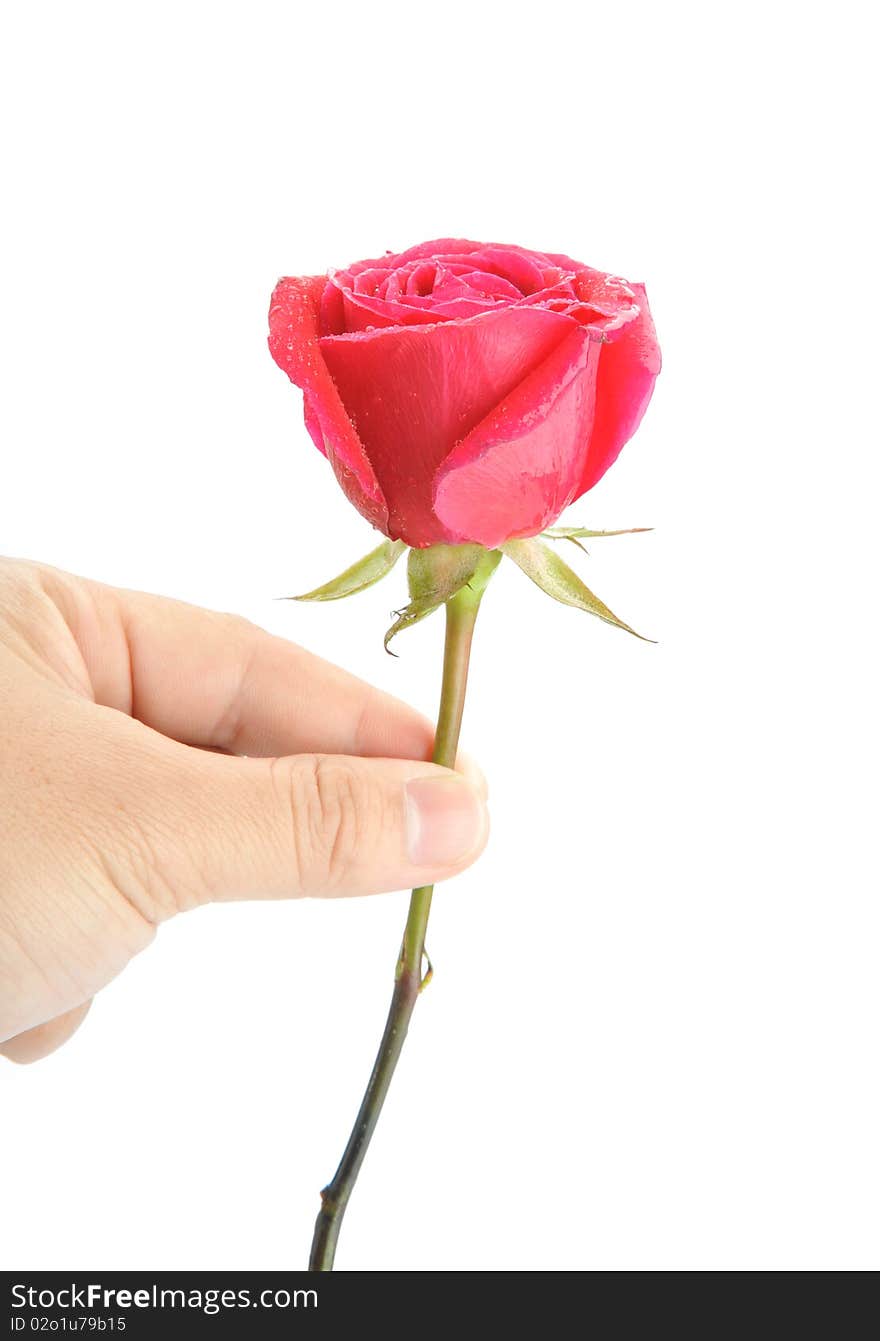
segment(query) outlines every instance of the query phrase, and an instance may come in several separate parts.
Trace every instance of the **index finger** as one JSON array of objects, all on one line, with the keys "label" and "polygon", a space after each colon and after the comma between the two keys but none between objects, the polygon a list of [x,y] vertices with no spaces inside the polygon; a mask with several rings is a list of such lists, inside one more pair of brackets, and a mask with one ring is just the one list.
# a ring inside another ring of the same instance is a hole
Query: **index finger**
[{"label": "index finger", "polygon": [[407,705],[293,643],[265,631],[237,616],[208,610],[168,598],[111,587],[54,572],[59,590],[53,592],[82,653],[97,703],[124,711],[156,730],[183,743],[255,756],[277,756],[305,752],[430,759],[435,731],[427,719]]}]

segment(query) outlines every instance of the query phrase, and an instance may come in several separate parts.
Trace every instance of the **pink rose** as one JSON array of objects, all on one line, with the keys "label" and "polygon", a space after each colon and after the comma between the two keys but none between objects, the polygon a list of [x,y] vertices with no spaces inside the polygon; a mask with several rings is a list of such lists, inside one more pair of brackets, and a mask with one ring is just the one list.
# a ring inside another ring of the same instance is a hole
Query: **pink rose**
[{"label": "pink rose", "polygon": [[494,548],[511,539],[532,536],[553,523],[564,509],[600,479],[640,423],[660,368],[660,353],[644,289],[560,255],[511,246],[443,238],[322,276],[280,279],[270,307],[270,351],[279,365],[304,392],[305,423],[318,448],[327,456],[346,495],[376,528],[414,547],[471,542]]}]

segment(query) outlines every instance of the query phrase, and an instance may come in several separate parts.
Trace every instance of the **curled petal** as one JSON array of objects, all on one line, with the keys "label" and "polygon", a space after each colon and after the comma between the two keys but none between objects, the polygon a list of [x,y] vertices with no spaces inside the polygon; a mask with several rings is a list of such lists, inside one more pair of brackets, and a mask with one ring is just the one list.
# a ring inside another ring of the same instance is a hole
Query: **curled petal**
[{"label": "curled petal", "polygon": [[[415,260],[426,258],[466,256],[483,248],[485,244],[467,239],[443,238],[420,243],[399,254],[387,253],[379,265],[392,263],[396,266]],[[523,249],[513,248],[519,251]]]},{"label": "curled petal", "polygon": [[339,299],[325,295],[321,330],[324,335],[371,330],[375,328],[466,319],[501,303],[540,302],[544,294],[562,286],[571,300],[577,302],[573,285],[577,264],[562,268],[542,253],[506,244],[481,244],[462,239],[438,239],[400,253],[365,260],[329,274],[330,284],[336,289]]},{"label": "curled petal", "polygon": [[307,430],[316,446],[323,455],[327,456],[325,441],[317,405],[309,393],[305,391],[303,402],[304,421]]},{"label": "curled petal", "polygon": [[329,459],[340,485],[355,506],[377,529],[386,530],[388,516],[386,503],[375,474],[325,363],[319,347],[320,302],[327,282],[324,276],[280,279],[273,294],[269,316],[269,347],[275,361],[305,393],[305,420],[310,434]]},{"label": "curled petal", "polygon": [[[579,497],[595,485],[617,458],[622,448],[635,432],[648,405],[661,364],[660,353],[644,287],[641,283],[625,286],[634,293],[634,304],[627,320],[607,324],[597,377],[595,421],[582,476],[575,497]],[[584,301],[599,300],[596,285],[579,277],[579,285]]]},{"label": "curled petal", "polygon": [[436,478],[434,503],[437,516],[450,534],[493,548],[514,537],[535,535],[556,519],[574,497],[582,477],[592,429],[597,372],[602,345],[584,329],[570,322],[569,334],[534,371],[465,438],[443,463]]},{"label": "curled petal", "polygon": [[440,524],[433,510],[432,496],[435,473],[454,448],[572,331],[573,321],[564,315],[532,307],[505,307],[464,321],[381,329],[321,339],[320,351],[355,426],[389,507],[390,536],[421,546],[460,539]]}]

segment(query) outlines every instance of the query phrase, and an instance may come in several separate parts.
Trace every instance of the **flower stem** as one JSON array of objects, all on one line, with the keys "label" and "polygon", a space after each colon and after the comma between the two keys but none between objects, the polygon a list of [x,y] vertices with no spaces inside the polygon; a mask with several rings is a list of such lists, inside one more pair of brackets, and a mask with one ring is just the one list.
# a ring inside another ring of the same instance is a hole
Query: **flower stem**
[{"label": "flower stem", "polygon": [[[322,1205],[316,1223],[309,1264],[309,1271],[330,1271],[345,1210],[382,1109],[403,1045],[416,1001],[424,983],[422,972],[426,931],[434,886],[413,889],[398,963],[390,1009],[376,1060],[353,1128],[335,1176],[321,1194]],[[446,631],[441,698],[432,760],[446,767],[454,767],[463,712],[472,635],[485,584],[481,580],[463,588],[446,603]]]}]

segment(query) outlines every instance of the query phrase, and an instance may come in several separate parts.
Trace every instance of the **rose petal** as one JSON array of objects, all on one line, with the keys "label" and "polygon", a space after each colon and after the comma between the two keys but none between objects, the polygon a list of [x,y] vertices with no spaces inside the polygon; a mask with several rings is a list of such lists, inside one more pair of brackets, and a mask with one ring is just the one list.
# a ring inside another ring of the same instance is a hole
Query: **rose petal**
[{"label": "rose petal", "polygon": [[541,263],[545,258],[536,256],[521,249],[507,250],[499,246],[485,246],[475,253],[473,259],[483,269],[493,273],[497,273],[508,279],[522,294],[527,295],[535,292],[543,287],[543,272]]},{"label": "rose petal", "polygon": [[[345,333],[360,332],[381,328],[434,323],[444,318],[438,314],[429,308],[423,308],[392,299],[387,299],[343,290],[342,295],[345,313]],[[333,283],[338,282],[334,274]]]},{"label": "rose petal", "polygon": [[470,254],[481,249],[485,244],[471,240],[443,238],[421,243],[398,254],[387,253],[383,263],[393,265],[395,268],[414,260],[453,257]]},{"label": "rose petal", "polygon": [[304,391],[303,404],[304,420],[306,428],[315,444],[323,455],[327,455],[325,440],[317,407],[309,393]]},{"label": "rose petal", "polygon": [[342,333],[345,329],[345,312],[341,291],[334,285],[325,279],[320,303],[319,318],[319,334],[324,335]]},{"label": "rose petal", "polygon": [[[483,244],[464,239],[438,239],[397,254],[388,252],[383,258],[366,259],[341,270],[330,271],[330,281],[337,289],[343,306],[341,323],[335,306],[333,323],[322,322],[322,333],[329,334],[371,330],[375,328],[465,319],[495,306],[494,294],[520,302],[525,295],[537,301],[542,291],[570,279],[575,271],[561,268],[544,254],[509,244]],[[471,284],[465,307],[465,295],[450,289],[448,278],[468,270],[475,276],[482,273],[485,282]]]},{"label": "rose petal", "polygon": [[432,490],[435,471],[452,449],[572,331],[570,317],[533,307],[503,307],[458,322],[385,329],[323,338],[319,347],[368,456],[388,505],[391,536],[422,545],[448,540],[432,511]]},{"label": "rose petal", "polygon": [[536,535],[555,520],[574,497],[581,479],[592,428],[597,373],[602,345],[568,318],[570,333],[534,371],[463,440],[441,466],[436,479],[434,503],[437,517],[458,542],[471,541],[493,548],[512,538]]},{"label": "rose petal", "polygon": [[325,276],[280,279],[273,293],[269,316],[269,347],[273,357],[294,383],[304,390],[306,402],[306,426],[314,439],[321,434],[325,452],[344,491],[357,508],[375,526],[384,531],[387,524],[387,507],[374,472],[342,403],[319,348],[319,316],[322,293],[326,284]]},{"label": "rose petal", "polygon": [[[648,405],[661,364],[660,352],[644,286],[639,283],[624,286],[634,293],[637,310],[620,328],[608,330],[607,343],[602,344],[597,380],[595,422],[582,477],[575,497],[579,497],[595,485],[617,458],[622,448],[635,432]],[[588,282],[581,286],[584,298],[598,286]]]},{"label": "rose petal", "polygon": [[550,253],[546,253],[546,260],[556,266],[570,274],[576,274],[587,269],[581,262],[576,261],[564,254]]},{"label": "rose petal", "polygon": [[502,276],[475,269],[467,277],[467,285],[481,294],[506,298],[512,301],[520,301],[522,297],[520,290],[509,280]]}]

